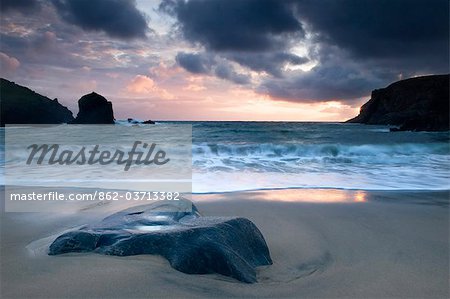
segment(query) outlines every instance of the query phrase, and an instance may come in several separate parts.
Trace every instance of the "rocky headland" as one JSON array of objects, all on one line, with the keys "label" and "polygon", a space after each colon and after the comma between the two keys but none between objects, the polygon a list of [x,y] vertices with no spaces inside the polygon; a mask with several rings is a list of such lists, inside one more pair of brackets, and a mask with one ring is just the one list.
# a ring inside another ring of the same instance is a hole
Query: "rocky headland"
[{"label": "rocky headland", "polygon": [[[1,109],[0,124],[2,127],[6,124],[61,124],[65,123],[74,124],[114,124],[115,122],[113,107],[112,103],[101,95],[94,92],[82,96],[78,101],[79,112],[75,118],[70,110],[66,107],[60,104],[57,99],[52,100],[47,97],[37,93],[28,88],[2,78],[0,84],[0,111]],[[135,120],[130,118],[128,122],[132,124],[154,124],[152,120],[142,121]]]},{"label": "rocky headland", "polygon": [[396,126],[391,131],[449,131],[449,74],[446,75],[435,75],[412,78],[399,81],[392,84],[384,88],[372,91],[371,99],[361,107],[359,115],[354,118],[346,121],[350,123],[358,123]]},{"label": "rocky headland", "polygon": [[57,99],[52,100],[29,89],[2,78],[0,81],[0,100],[1,108],[0,125],[5,127],[5,124],[50,124],[69,123],[74,119],[71,111],[66,107],[60,104]]}]

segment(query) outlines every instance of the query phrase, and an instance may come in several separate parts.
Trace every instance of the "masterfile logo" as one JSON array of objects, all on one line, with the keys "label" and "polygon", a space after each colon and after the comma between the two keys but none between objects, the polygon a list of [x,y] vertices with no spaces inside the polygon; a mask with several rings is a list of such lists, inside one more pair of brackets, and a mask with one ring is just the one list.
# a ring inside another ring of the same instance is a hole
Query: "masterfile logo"
[{"label": "masterfile logo", "polygon": [[[93,125],[7,126],[5,130],[5,183],[7,193],[20,187],[24,194],[57,192],[66,193],[65,200],[70,200],[70,194],[79,192],[82,188],[84,193],[97,193],[94,199],[115,201],[140,199],[157,200],[170,198],[184,194],[190,194],[192,190],[192,126],[183,124],[162,124],[150,126]],[[16,209],[8,209],[8,202],[5,209],[11,211]],[[139,193],[134,192],[144,192],[144,197]],[[27,209],[33,204],[27,204]]]},{"label": "masterfile logo", "polygon": [[75,165],[95,165],[93,164],[107,165],[113,163],[120,165],[124,165],[124,171],[128,171],[133,164],[138,165],[155,165],[159,166],[167,163],[171,160],[166,157],[166,152],[158,148],[156,143],[149,144],[141,141],[135,141],[130,151],[126,152],[116,149],[115,151],[107,150],[101,150],[101,145],[95,145],[90,149],[84,145],[79,151],[67,150],[60,150],[60,144],[55,144],[51,145],[45,144],[33,144],[27,147],[30,151],[26,164],[30,165],[34,162],[40,165],[44,163],[51,165]]}]

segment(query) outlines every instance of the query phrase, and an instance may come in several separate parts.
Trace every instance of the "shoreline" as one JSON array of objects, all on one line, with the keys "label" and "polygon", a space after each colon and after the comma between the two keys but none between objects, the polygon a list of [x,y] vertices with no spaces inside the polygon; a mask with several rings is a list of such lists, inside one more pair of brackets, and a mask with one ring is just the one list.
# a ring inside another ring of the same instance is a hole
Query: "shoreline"
[{"label": "shoreline", "polygon": [[[2,213],[1,222],[1,278],[1,294],[3,298],[44,297],[73,298],[79,297],[90,298],[108,297],[115,298],[169,297],[174,298],[185,298],[276,297],[280,298],[317,297],[327,298],[358,297],[413,297],[444,298],[449,296],[449,242],[449,191],[388,191],[360,191],[364,195],[358,203],[352,200],[359,191],[287,189],[275,191],[254,191],[201,195],[194,194],[192,200],[204,216],[237,216],[249,218],[260,229],[269,247],[274,264],[258,268],[258,283],[248,285],[220,275],[188,275],[172,269],[166,260],[158,256],[144,255],[123,257],[107,256],[91,253],[76,253],[53,257],[38,251],[33,255],[27,247],[31,245],[45,247],[45,239],[77,226],[99,220],[120,206],[101,205],[91,209],[91,213]],[[322,202],[310,201],[315,197],[330,199]]]},{"label": "shoreline", "polygon": [[[318,203],[335,203],[340,202],[344,203],[361,202],[371,202],[375,201],[384,202],[391,202],[396,199],[396,195],[400,195],[402,202],[435,204],[450,205],[450,189],[434,190],[374,190],[325,188],[273,188],[269,189],[261,189],[238,191],[221,192],[199,193],[192,193],[192,199],[194,202],[199,201],[209,201],[229,199],[245,195],[253,195],[252,200],[291,202]],[[276,195],[281,195],[281,198],[277,198]],[[410,196],[413,198],[406,198]]]}]

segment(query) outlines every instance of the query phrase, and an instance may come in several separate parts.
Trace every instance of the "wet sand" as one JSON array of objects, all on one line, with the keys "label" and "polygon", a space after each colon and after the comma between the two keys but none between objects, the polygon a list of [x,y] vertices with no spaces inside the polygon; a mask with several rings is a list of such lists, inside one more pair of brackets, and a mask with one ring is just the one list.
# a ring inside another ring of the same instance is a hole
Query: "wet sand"
[{"label": "wet sand", "polygon": [[192,199],[202,214],[212,216],[241,216],[252,220],[262,232],[268,244],[274,265],[258,268],[258,284],[247,284],[219,275],[187,275],[172,269],[164,258],[149,255],[124,257],[106,256],[93,253],[47,256],[44,251],[49,242],[61,232],[99,219],[122,207],[103,205],[96,206],[85,212],[73,210],[68,213],[6,213],[1,211],[1,298],[228,298],[232,297],[279,298],[449,298],[449,191],[423,192],[381,192],[331,190],[280,190],[196,195]]}]

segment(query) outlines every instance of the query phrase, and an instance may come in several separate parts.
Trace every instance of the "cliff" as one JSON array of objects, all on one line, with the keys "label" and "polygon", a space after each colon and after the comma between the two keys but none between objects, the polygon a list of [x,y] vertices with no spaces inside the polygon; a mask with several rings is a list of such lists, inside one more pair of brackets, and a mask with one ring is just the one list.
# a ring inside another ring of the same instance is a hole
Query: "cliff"
[{"label": "cliff", "polygon": [[427,76],[412,78],[396,82],[385,88],[379,89],[372,91],[371,99],[361,107],[359,115],[346,122],[353,123],[376,124],[399,126],[399,130],[424,131],[449,131],[449,75],[432,75]]},{"label": "cliff", "polygon": [[58,102],[57,99],[52,100],[33,91],[27,88],[1,78],[0,81],[0,106],[1,110],[0,121],[0,126],[5,126],[5,124],[54,124],[67,123],[73,120],[72,112]]}]

